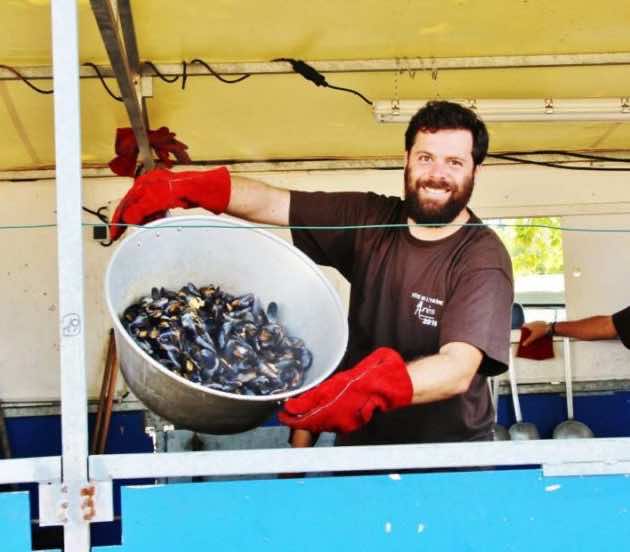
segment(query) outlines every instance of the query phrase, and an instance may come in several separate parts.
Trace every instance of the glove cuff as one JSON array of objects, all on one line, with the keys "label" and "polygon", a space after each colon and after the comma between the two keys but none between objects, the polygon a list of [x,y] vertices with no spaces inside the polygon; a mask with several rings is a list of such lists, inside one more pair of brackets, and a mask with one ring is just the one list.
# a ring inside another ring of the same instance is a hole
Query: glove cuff
[{"label": "glove cuff", "polygon": [[189,203],[189,207],[199,206],[216,214],[225,212],[229,204],[231,193],[231,179],[229,171],[225,166],[206,171],[190,171],[174,173],[171,179],[172,193],[179,199]]},{"label": "glove cuff", "polygon": [[374,353],[382,355],[383,374],[382,378],[383,386],[383,393],[388,401],[387,410],[407,406],[411,403],[413,395],[413,385],[404,360],[397,351],[389,348],[380,348]]}]

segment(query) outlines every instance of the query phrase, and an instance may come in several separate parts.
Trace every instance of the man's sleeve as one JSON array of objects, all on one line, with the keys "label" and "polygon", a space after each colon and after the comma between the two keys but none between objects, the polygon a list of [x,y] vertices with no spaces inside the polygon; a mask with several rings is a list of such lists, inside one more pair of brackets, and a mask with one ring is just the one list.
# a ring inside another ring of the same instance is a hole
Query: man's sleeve
[{"label": "man's sleeve", "polygon": [[626,348],[630,349],[630,305],[624,309],[612,315],[612,320],[618,335],[621,341]]},{"label": "man's sleeve", "polygon": [[292,191],[290,200],[289,221],[294,245],[306,254],[318,264],[336,268],[350,281],[354,263],[356,230],[344,227],[365,224],[370,207],[368,194],[353,192],[314,192]]},{"label": "man's sleeve", "polygon": [[440,346],[453,342],[463,342],[473,345],[484,354],[479,370],[481,374],[488,376],[497,375],[507,370],[510,343],[511,313],[513,298],[513,285],[510,276],[500,268],[487,268],[468,272],[461,277],[455,290],[449,299],[441,320]]}]

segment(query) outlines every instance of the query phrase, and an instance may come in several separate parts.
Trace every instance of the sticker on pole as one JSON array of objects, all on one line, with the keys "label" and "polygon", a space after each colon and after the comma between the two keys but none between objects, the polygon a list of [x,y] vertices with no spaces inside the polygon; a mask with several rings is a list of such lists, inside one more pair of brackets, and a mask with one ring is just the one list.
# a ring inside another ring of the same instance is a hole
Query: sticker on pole
[{"label": "sticker on pole", "polygon": [[81,320],[79,315],[75,313],[71,313],[64,316],[62,320],[62,335],[65,337],[73,337],[79,335],[81,332]]}]

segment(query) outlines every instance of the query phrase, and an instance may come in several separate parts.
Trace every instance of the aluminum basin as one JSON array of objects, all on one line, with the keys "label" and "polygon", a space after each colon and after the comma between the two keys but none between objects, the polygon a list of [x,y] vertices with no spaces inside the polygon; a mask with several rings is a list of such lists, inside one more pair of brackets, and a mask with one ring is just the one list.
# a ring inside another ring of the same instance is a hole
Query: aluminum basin
[{"label": "aluminum basin", "polygon": [[[292,245],[272,233],[240,220],[225,216],[202,215],[160,219],[130,234],[119,244],[108,265],[105,282],[106,303],[112,319],[121,371],[130,389],[149,409],[178,426],[206,433],[231,434],[254,428],[262,424],[284,400],[312,388],[329,376],[339,364],[345,352],[348,336],[347,316],[338,294],[316,264]],[[242,396],[211,389],[192,383],[169,371],[143,351],[126,332],[119,319],[128,305],[149,293],[153,286],[177,289],[191,281],[199,286],[212,283],[235,295],[251,292],[257,295],[265,306],[273,300],[278,304],[281,321],[291,335],[302,338],[313,353],[313,362],[302,385],[294,390],[267,396]]]}]

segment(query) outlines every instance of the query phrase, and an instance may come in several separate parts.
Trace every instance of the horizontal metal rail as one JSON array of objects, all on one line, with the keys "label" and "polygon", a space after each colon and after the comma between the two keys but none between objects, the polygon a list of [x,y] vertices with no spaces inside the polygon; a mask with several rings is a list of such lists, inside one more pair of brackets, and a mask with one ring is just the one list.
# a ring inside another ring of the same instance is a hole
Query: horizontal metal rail
[{"label": "horizontal metal rail", "polygon": [[548,468],[573,465],[577,467],[571,474],[602,473],[598,466],[609,466],[607,473],[630,473],[630,438],[604,438],[586,440],[551,440],[453,443],[438,444],[340,447],[321,447],[305,449],[274,449],[173,453],[113,455],[91,456],[89,460],[91,478],[96,480],[186,476],[224,476],[320,472],[344,472],[378,470],[393,471],[411,469],[459,468],[538,465]]},{"label": "horizontal metal rail", "polygon": [[[232,172],[238,173],[257,172],[282,172],[343,170],[402,169],[404,165],[404,156],[357,159],[310,159],[254,161],[240,160],[194,160],[192,165],[177,166],[172,170],[200,170],[222,165],[228,166]],[[599,167],[610,167],[620,165],[612,162],[598,161],[577,158],[559,153],[551,155],[528,155],[526,159],[574,166]],[[53,179],[56,171],[48,166],[40,168],[29,168],[0,171],[0,181],[34,180]],[[104,162],[102,165],[92,164],[83,167],[83,177],[116,177]],[[603,151],[577,150],[582,153],[592,153],[602,155],[614,155],[620,158],[630,159],[630,153],[626,150]],[[484,167],[497,166],[520,166],[524,164],[508,160],[489,158],[484,163]]]},{"label": "horizontal metal rail", "polygon": [[[451,57],[438,58],[428,57],[411,57],[380,59],[342,60],[310,60],[306,62],[321,73],[388,72],[402,72],[512,68],[630,65],[630,52],[618,53],[585,53],[546,55]],[[257,74],[286,74],[293,73],[293,67],[287,62],[275,61],[263,62],[239,62],[225,63],[206,60],[215,72],[222,75]],[[24,66],[17,68],[24,77],[30,79],[52,79],[52,68],[48,66]],[[167,76],[183,75],[182,63],[154,63],[159,72]],[[208,75],[208,70],[201,65],[188,63],[185,71],[188,76]],[[88,67],[80,67],[80,78],[97,78],[95,71]],[[13,73],[5,69],[0,69],[0,80],[13,80],[18,79]],[[115,77],[113,69],[105,65],[99,65],[99,69],[104,77]],[[142,70],[143,75],[156,75],[152,68],[145,65]]]},{"label": "horizontal metal rail", "polygon": [[24,483],[39,482],[59,482],[61,479],[61,458],[57,456],[44,457],[17,459],[0,460],[0,484]]}]

